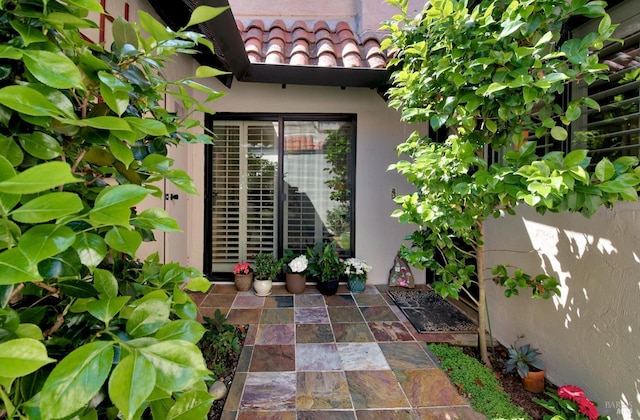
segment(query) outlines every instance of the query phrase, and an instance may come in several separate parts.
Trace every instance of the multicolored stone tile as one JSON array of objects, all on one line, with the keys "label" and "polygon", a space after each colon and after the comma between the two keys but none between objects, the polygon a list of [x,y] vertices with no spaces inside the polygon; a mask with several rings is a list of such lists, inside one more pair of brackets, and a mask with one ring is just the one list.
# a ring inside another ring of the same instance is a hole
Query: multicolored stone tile
[{"label": "multicolored stone tile", "polygon": [[385,321],[383,322],[369,322],[368,324],[374,336],[378,342],[410,341],[415,341],[413,336],[404,326],[402,322],[389,322]]},{"label": "multicolored stone tile", "polygon": [[363,322],[364,319],[361,314],[359,309],[356,307],[328,307],[329,317],[332,323],[345,322]]},{"label": "multicolored stone tile", "polygon": [[245,410],[239,412],[236,420],[296,420],[296,415],[295,411],[271,411],[249,410]]},{"label": "multicolored stone tile", "polygon": [[354,298],[358,306],[363,306],[367,307],[374,306],[389,306],[385,300],[381,295],[377,294],[371,294],[373,293],[366,294],[360,293],[362,294],[354,294]]},{"label": "multicolored stone tile", "polygon": [[329,318],[326,307],[294,307],[294,318],[296,324],[314,324],[329,323]]},{"label": "multicolored stone tile", "polygon": [[337,347],[335,343],[311,343],[307,344],[296,344],[296,371],[300,372],[307,371],[319,371],[342,370],[341,359]]},{"label": "multicolored stone tile", "polygon": [[295,344],[295,331],[293,323],[287,324],[273,324],[259,325],[255,343],[257,345],[261,345],[278,344],[282,345],[289,344]]},{"label": "multicolored stone tile", "polygon": [[336,341],[330,324],[296,324],[296,343],[331,343]]},{"label": "multicolored stone tile", "polygon": [[296,382],[296,372],[258,372],[256,373],[248,373],[245,382],[244,392],[239,405],[239,410],[255,410],[278,411],[295,410]]},{"label": "multicolored stone tile", "polygon": [[355,307],[356,305],[355,301],[352,295],[348,294],[337,294],[332,296],[325,296],[325,302],[328,307]]},{"label": "multicolored stone tile", "polygon": [[294,307],[322,307],[326,306],[326,304],[323,296],[319,294],[299,294],[294,296]]},{"label": "multicolored stone tile", "polygon": [[248,308],[262,308],[264,305],[265,298],[260,296],[248,295],[240,296],[242,295],[237,295],[231,306],[233,309]]},{"label": "multicolored stone tile", "polygon": [[262,310],[261,308],[254,308],[252,309],[231,309],[227,315],[227,321],[232,324],[258,324],[261,316]]},{"label": "multicolored stone tile", "polygon": [[392,409],[362,410],[357,410],[356,415],[358,420],[382,420],[380,419],[389,420],[416,420],[416,415],[412,409],[406,408],[404,409]]},{"label": "multicolored stone tile", "polygon": [[356,417],[354,411],[338,410],[324,410],[302,411],[298,410],[297,415],[297,420],[356,420]]},{"label": "multicolored stone tile", "polygon": [[200,307],[227,307],[227,308],[231,307],[234,300],[235,299],[233,295],[225,294],[210,294],[205,297],[200,304]]},{"label": "multicolored stone tile", "polygon": [[361,307],[360,309],[366,321],[370,322],[379,321],[399,321],[398,317],[394,313],[389,306],[385,305],[386,306],[381,306]]},{"label": "multicolored stone tile", "polygon": [[349,371],[345,372],[353,402],[354,408],[358,409],[377,408],[391,408],[410,407],[409,403],[392,372],[383,370],[381,371]]},{"label": "multicolored stone tile", "polygon": [[255,345],[254,347],[249,369],[250,372],[288,372],[297,370],[295,361],[296,345]]},{"label": "multicolored stone tile", "polygon": [[346,371],[381,370],[391,370],[384,356],[377,343],[336,343],[342,364],[342,369]]},{"label": "multicolored stone tile", "polygon": [[335,336],[335,342],[374,342],[375,340],[367,325],[362,322],[357,323],[336,323],[332,325]]},{"label": "multicolored stone tile", "polygon": [[294,305],[294,296],[269,296],[265,297],[264,308],[292,308]]},{"label": "multicolored stone tile", "polygon": [[214,284],[212,288],[209,291],[210,294],[228,294],[235,295],[239,293],[237,289],[234,284]]},{"label": "multicolored stone tile", "polygon": [[435,368],[436,366],[421,344],[414,342],[398,342],[396,343],[379,343],[379,346],[391,368],[395,370],[402,369],[428,369]]},{"label": "multicolored stone tile", "polygon": [[244,387],[246,379],[247,374],[244,372],[236,372],[234,376],[226,398],[224,407],[224,411],[234,411],[238,410]]},{"label": "multicolored stone tile", "polygon": [[435,407],[431,408],[421,408],[416,410],[419,420],[485,420],[488,418],[482,414],[476,412],[469,407]]},{"label": "multicolored stone tile", "polygon": [[260,324],[282,324],[289,323],[293,324],[294,320],[294,308],[266,308],[262,310],[262,315],[260,320]]},{"label": "multicolored stone tile", "polygon": [[439,369],[422,369],[418,370],[398,370],[394,372],[401,386],[413,407],[425,407],[448,406],[468,405],[468,402],[456,392],[447,375]]},{"label": "multicolored stone tile", "polygon": [[307,410],[324,409],[351,409],[352,407],[349,390],[344,372],[325,372],[318,371],[314,372],[297,372],[297,390],[296,405],[297,409]]},{"label": "multicolored stone tile", "polygon": [[236,372],[248,372],[249,370],[250,363],[252,356],[253,349],[253,345],[248,345],[245,343],[240,354],[236,368]]}]

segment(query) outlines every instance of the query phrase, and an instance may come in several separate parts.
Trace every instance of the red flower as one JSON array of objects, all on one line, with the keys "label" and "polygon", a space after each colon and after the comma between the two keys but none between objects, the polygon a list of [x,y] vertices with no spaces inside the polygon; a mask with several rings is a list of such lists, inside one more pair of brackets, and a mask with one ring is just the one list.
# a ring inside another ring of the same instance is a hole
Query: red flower
[{"label": "red flower", "polygon": [[579,403],[579,412],[585,415],[591,420],[597,420],[599,416],[598,410],[594,404],[586,398],[585,398],[580,402]]},{"label": "red flower", "polygon": [[559,397],[577,402],[578,403],[585,399],[584,392],[581,388],[571,385],[566,385],[559,387],[557,393]]}]

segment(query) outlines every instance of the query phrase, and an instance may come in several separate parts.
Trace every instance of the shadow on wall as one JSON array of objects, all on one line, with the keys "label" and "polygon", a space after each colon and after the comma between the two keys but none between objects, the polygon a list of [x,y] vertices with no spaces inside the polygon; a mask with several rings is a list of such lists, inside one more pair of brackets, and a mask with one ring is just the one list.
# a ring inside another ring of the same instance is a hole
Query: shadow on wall
[{"label": "shadow on wall", "polygon": [[590,219],[577,215],[564,216],[552,214],[543,217],[528,209],[518,209],[518,217],[503,219],[493,225],[499,225],[502,232],[509,232],[508,237],[494,233],[487,248],[512,250],[488,257],[488,266],[506,262],[523,269],[533,275],[543,272],[556,277],[561,283],[561,296],[552,298],[553,311],[550,303],[524,299],[531,292],[521,291],[522,296],[494,302],[506,307],[494,312],[513,320],[507,329],[518,334],[524,331],[528,340],[541,349],[551,379],[559,385],[570,383],[583,387],[588,394],[598,401],[601,414],[622,419],[640,418],[640,311],[637,306],[640,299],[640,213],[634,206],[622,205],[613,210],[602,210]]}]

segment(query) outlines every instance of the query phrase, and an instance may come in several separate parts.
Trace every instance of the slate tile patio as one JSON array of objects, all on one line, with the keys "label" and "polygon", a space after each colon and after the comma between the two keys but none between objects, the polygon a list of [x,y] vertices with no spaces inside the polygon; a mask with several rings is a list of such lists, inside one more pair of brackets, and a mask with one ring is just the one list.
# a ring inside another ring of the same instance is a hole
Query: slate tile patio
[{"label": "slate tile patio", "polygon": [[351,294],[345,286],[341,285],[336,296],[326,297],[319,294],[314,285],[308,284],[303,294],[290,295],[283,285],[276,285],[270,297],[257,297],[251,292],[237,292],[233,284],[216,284],[205,294],[198,294],[196,300],[203,316],[212,316],[216,309],[222,309],[232,324],[250,324],[234,378],[226,400],[222,420],[264,419],[299,420],[348,420],[485,419],[483,415],[474,412],[465,398],[459,395],[445,373],[439,369],[425,342],[446,340],[456,342],[465,340],[448,334],[419,334],[385,294],[386,286],[368,286],[362,294]]}]

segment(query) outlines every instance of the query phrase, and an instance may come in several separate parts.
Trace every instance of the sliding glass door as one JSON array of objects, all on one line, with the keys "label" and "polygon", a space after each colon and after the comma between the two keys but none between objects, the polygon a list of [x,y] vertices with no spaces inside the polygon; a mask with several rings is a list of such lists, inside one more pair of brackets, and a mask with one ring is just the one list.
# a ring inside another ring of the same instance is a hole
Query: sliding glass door
[{"label": "sliding glass door", "polygon": [[280,257],[285,249],[301,252],[314,243],[336,241],[345,256],[352,253],[354,146],[354,122],[352,118],[343,118],[271,116],[261,120],[213,119],[210,125],[216,137],[207,157],[209,177],[207,191],[210,211],[207,215],[210,252],[204,256],[211,273],[229,273],[236,262],[251,260],[257,252],[271,252]]}]

